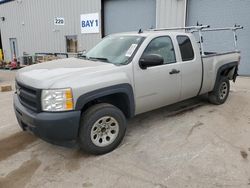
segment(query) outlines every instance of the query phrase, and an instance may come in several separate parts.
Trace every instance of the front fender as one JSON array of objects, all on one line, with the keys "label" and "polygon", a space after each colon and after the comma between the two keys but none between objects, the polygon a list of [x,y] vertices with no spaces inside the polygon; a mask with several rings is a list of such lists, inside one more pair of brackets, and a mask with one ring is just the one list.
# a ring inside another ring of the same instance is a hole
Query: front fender
[{"label": "front fender", "polygon": [[118,94],[120,93],[126,95],[128,101],[125,101],[129,103],[129,116],[132,117],[134,116],[135,112],[135,104],[133,90],[132,86],[130,84],[124,83],[125,84],[120,84],[103,88],[92,91],[84,94],[80,96],[77,100],[75,109],[78,110],[82,110],[87,103],[96,99],[107,96],[113,94]]}]

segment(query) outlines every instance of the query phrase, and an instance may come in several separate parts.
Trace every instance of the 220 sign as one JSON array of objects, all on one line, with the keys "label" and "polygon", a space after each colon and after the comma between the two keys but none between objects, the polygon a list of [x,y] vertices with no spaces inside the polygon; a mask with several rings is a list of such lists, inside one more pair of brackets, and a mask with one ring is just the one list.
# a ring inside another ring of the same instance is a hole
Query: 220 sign
[{"label": "220 sign", "polygon": [[54,25],[64,25],[65,24],[64,19],[64,18],[59,17],[55,17],[54,20]]}]

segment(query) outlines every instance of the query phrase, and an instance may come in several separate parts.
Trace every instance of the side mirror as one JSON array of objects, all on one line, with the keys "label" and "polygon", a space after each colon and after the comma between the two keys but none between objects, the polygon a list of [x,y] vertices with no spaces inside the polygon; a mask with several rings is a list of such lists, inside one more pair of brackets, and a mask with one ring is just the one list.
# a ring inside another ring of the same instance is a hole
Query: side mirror
[{"label": "side mirror", "polygon": [[155,54],[151,54],[144,56],[140,58],[139,62],[139,66],[143,69],[147,69],[147,67],[149,67],[163,65],[164,61],[163,57],[161,55]]}]

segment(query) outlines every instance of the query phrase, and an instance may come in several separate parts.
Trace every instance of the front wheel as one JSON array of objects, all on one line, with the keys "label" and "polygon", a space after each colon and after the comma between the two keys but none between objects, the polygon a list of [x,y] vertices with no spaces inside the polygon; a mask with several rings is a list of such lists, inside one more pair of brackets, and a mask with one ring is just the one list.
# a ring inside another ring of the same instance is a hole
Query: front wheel
[{"label": "front wheel", "polygon": [[110,104],[102,103],[103,104],[98,104],[91,107],[84,113],[82,115],[80,131],[79,136],[80,147],[85,151],[92,154],[104,154],[109,152],[115,149],[119,145],[123,138],[125,134],[126,130],[126,119],[124,115],[121,110],[114,106]]},{"label": "front wheel", "polygon": [[209,101],[213,104],[219,105],[224,103],[227,99],[229,94],[230,88],[230,83],[228,79],[229,78],[223,77],[217,82],[219,83],[216,83],[214,90],[210,93],[209,94]]}]

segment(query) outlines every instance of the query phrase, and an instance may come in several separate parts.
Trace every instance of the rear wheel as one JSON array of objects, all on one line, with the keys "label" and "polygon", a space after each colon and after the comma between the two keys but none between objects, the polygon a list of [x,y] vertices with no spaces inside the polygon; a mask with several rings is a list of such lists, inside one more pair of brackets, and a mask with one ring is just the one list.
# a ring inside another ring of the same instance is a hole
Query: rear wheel
[{"label": "rear wheel", "polygon": [[219,83],[216,83],[214,90],[210,93],[209,94],[209,101],[213,104],[219,105],[224,103],[227,99],[229,94],[230,88],[230,83],[228,79],[229,78],[224,77],[220,77],[222,78],[217,82]]},{"label": "rear wheel", "polygon": [[125,134],[126,130],[126,119],[124,115],[121,110],[114,106],[110,104],[102,103],[103,104],[98,104],[91,107],[82,115],[81,125],[80,129],[79,138],[80,145],[83,150],[89,153],[94,154],[104,154],[109,152],[115,149],[119,145],[123,138]]}]

